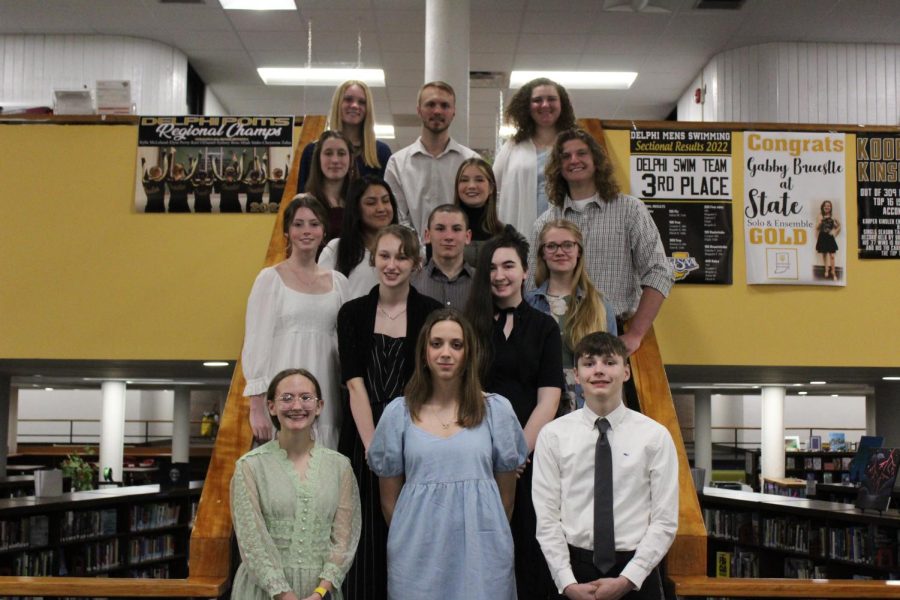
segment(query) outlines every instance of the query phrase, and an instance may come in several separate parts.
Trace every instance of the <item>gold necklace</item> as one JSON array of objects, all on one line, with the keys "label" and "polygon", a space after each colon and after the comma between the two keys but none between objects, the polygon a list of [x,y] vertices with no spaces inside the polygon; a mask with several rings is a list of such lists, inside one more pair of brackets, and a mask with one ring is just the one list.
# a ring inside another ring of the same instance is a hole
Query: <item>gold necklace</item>
[{"label": "gold necklace", "polygon": [[442,430],[447,430],[454,424],[458,423],[458,421],[454,420],[448,423],[443,422],[439,415],[438,410],[435,405],[430,405],[432,409],[434,416],[441,426]]},{"label": "gold necklace", "polygon": [[400,317],[400,316],[406,312],[407,308],[405,306],[393,316],[386,311],[379,303],[376,308],[386,317],[390,320],[393,321]]}]

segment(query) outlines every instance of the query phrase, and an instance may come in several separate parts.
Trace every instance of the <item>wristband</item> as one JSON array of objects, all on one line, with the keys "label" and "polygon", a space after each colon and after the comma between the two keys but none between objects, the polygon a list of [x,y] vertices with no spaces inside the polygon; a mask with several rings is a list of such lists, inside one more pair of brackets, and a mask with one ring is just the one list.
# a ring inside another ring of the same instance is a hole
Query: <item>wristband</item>
[{"label": "wristband", "polygon": [[323,600],[331,600],[331,592],[320,586],[314,589],[314,593],[319,594]]}]

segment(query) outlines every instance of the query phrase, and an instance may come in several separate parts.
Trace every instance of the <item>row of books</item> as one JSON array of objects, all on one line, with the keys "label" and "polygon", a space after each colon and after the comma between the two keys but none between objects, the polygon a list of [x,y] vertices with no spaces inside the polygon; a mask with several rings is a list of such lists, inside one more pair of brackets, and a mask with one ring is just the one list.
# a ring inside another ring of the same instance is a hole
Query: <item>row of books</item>
[{"label": "row of books", "polygon": [[786,517],[788,518],[764,518],[762,524],[762,545],[771,548],[783,549],[822,556],[822,550],[825,546],[825,537],[827,533],[827,527],[821,526],[812,527],[808,520]]},{"label": "row of books", "polygon": [[134,578],[145,578],[168,579],[170,576],[170,567],[168,563],[157,565],[150,567],[138,569],[133,569],[129,570],[129,577]]},{"label": "row of books", "polygon": [[129,561],[133,564],[156,559],[174,556],[175,552],[175,536],[168,534],[167,535],[148,537],[141,537],[131,540],[129,544]]},{"label": "row of books", "polygon": [[756,552],[743,550],[739,548],[735,548],[734,552],[716,552],[716,577],[734,577],[738,578],[759,577],[759,559]]},{"label": "row of books", "polygon": [[130,527],[132,531],[139,531],[177,525],[181,507],[176,504],[160,503],[154,503],[130,507]]},{"label": "row of books", "polygon": [[0,550],[46,546],[48,541],[49,518],[45,515],[39,515],[16,520],[6,520],[0,521]]},{"label": "row of books", "polygon": [[803,469],[817,471],[848,471],[853,457],[837,457],[833,458],[813,457],[801,457],[787,456],[785,465],[787,470],[798,470]]},{"label": "row of books", "polygon": [[867,565],[873,555],[870,548],[869,539],[869,528],[865,526],[854,526],[856,527],[836,528],[829,530],[829,555],[834,558]]},{"label": "row of books", "polygon": [[78,576],[98,573],[117,568],[120,564],[119,551],[119,541],[117,537],[106,541],[85,544],[75,551],[70,550],[67,554],[61,551],[60,564],[60,576]]},{"label": "row of books", "polygon": [[89,511],[68,511],[63,514],[60,524],[60,541],[65,542],[91,538],[106,535],[115,535],[117,528],[117,518],[116,509],[108,509]]},{"label": "row of books", "polygon": [[784,578],[809,579],[823,579],[827,578],[827,572],[824,565],[816,565],[811,559],[797,558],[790,557],[785,559],[784,564]]},{"label": "row of books", "polygon": [[13,565],[13,571],[16,576],[48,576],[52,575],[53,561],[53,550],[45,550],[37,552],[25,552],[16,556]]},{"label": "row of books", "polygon": [[705,524],[708,532],[712,536],[735,541],[745,544],[758,545],[759,534],[759,513],[754,513],[737,512],[704,507],[703,512]]}]

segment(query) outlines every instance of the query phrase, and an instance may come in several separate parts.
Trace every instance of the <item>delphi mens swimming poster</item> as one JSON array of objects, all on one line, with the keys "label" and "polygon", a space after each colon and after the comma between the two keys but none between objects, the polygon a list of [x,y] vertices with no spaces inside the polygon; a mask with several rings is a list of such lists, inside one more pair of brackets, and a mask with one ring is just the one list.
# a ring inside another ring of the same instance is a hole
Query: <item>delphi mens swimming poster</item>
[{"label": "delphi mens swimming poster", "polygon": [[293,116],[190,116],[141,116],[139,124],[134,205],[136,212],[149,213],[257,213],[276,212],[288,177],[293,131]]},{"label": "delphi mens swimming poster", "polygon": [[743,214],[746,257],[747,284],[816,285],[843,286],[847,283],[846,258],[847,238],[845,213],[847,200],[845,171],[847,136],[839,133],[816,133],[744,131],[744,191]]}]

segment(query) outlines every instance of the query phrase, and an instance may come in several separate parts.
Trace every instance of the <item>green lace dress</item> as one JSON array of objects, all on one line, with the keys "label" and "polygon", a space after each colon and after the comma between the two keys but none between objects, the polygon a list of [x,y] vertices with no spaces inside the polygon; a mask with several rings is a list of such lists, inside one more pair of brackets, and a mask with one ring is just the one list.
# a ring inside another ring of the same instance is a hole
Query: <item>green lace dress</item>
[{"label": "green lace dress", "polygon": [[360,505],[358,488],[348,458],[322,446],[313,447],[305,476],[302,480],[276,439],[249,452],[238,460],[231,483],[231,509],[242,561],[234,578],[231,598],[236,599],[270,599],[278,593],[292,591],[302,599],[310,595],[323,578],[334,583],[333,599],[341,600],[340,586],[353,561],[360,533]]}]

